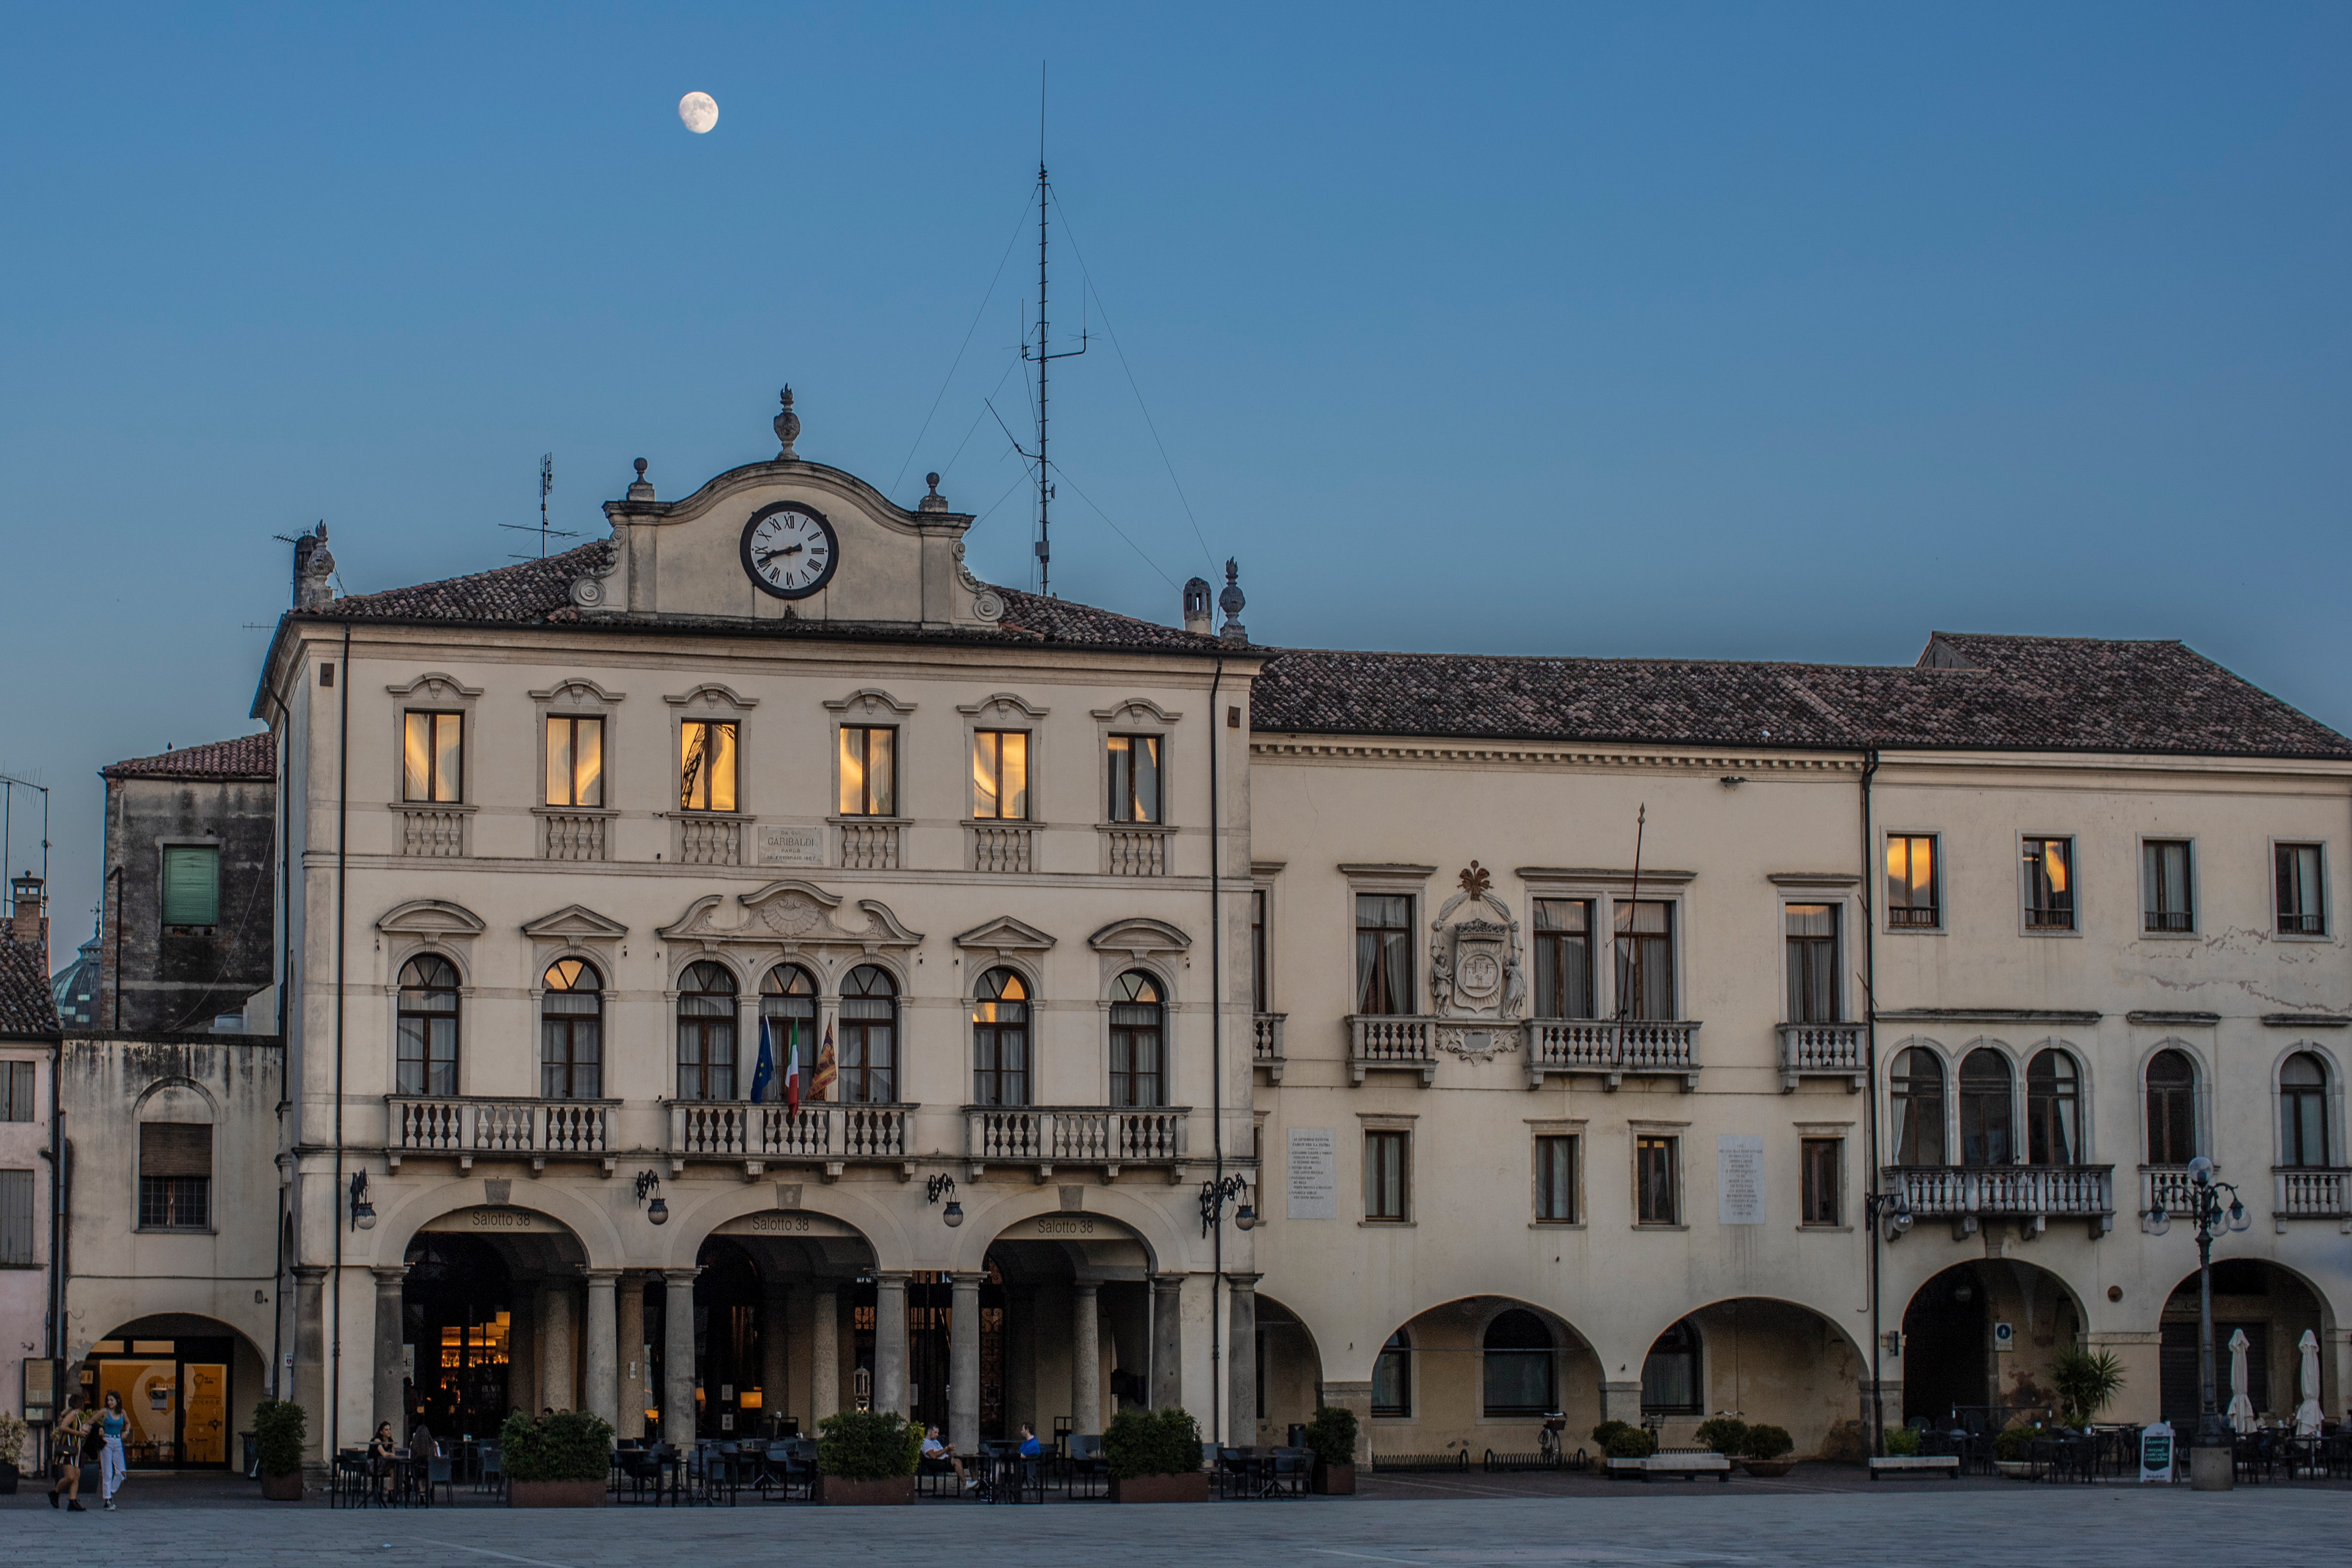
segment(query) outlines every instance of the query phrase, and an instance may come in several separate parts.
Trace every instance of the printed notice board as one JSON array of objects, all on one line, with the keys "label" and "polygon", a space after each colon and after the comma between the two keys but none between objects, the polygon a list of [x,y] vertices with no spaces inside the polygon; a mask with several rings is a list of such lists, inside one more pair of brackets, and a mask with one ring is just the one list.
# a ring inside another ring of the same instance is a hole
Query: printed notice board
[{"label": "printed notice board", "polygon": [[1725,1226],[1759,1226],[1765,1223],[1762,1176],[1763,1141],[1760,1135],[1721,1135],[1717,1136],[1718,1223]]}]

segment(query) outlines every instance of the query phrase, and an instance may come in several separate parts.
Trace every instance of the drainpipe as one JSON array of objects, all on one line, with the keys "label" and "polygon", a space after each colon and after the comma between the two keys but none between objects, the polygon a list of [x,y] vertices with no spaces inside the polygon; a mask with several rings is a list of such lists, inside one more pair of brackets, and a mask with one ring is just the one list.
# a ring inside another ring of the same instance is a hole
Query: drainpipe
[{"label": "drainpipe", "polygon": [[[1224,659],[1221,651],[1216,658],[1210,697],[1209,729],[1211,858],[1213,1148],[1214,1156],[1214,1179],[1221,1188],[1225,1175],[1222,1099],[1222,904],[1219,754],[1223,744],[1217,707]],[[1226,1394],[1221,1327],[1221,1300],[1224,1279],[1223,1258],[1223,1218],[1221,1206],[1213,1220],[1213,1275],[1210,1346],[1212,1354],[1212,1443],[1222,1442],[1222,1401]]]},{"label": "drainpipe", "polygon": [[[345,1019],[345,958],[346,940],[349,700],[352,686],[350,658],[352,626],[346,620],[341,675],[337,827],[337,864],[334,1046],[335,1058],[333,1121],[335,1170],[331,1203],[341,1205],[344,1177],[343,1109]],[[330,1216],[334,1240],[334,1260],[332,1300],[333,1330],[331,1342],[327,1453],[331,1460],[339,1448],[341,1329],[341,1286],[342,1281],[344,1226],[339,1207]]]},{"label": "drainpipe", "polygon": [[[1862,909],[1864,917],[1865,1044],[1867,1192],[1877,1197],[1880,1176],[1876,1026],[1874,886],[1875,875],[1872,788],[1880,753],[1874,748],[1865,752],[1861,777],[1862,879]],[[1881,1321],[1881,1240],[1874,1204],[1866,1204],[1864,1214],[1868,1234],[1867,1272],[1871,1339],[1869,1351],[1872,1453],[1884,1455],[1883,1397],[1880,1391],[1884,1360]]]},{"label": "drainpipe", "polygon": [[[281,1093],[276,1107],[282,1152],[284,1124],[288,1107],[287,1026],[291,971],[290,857],[290,820],[289,780],[290,765],[291,721],[289,709],[273,688],[267,692],[277,707],[281,722],[276,747],[277,809],[279,831],[279,889],[277,916],[281,931],[280,956],[277,963],[277,1030]],[[267,1385],[277,1398],[291,1398],[291,1390],[285,1385],[283,1368],[287,1262],[285,1243],[288,1186],[281,1181],[278,1194],[278,1215],[274,1233],[273,1345]]]}]

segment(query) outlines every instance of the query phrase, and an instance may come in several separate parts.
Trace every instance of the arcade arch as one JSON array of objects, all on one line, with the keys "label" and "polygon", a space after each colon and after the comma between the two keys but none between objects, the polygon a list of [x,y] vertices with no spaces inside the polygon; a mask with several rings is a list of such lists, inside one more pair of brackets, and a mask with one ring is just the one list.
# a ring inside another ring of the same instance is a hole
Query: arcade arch
[{"label": "arcade arch", "polygon": [[92,1342],[79,1368],[77,1388],[88,1404],[101,1404],[108,1392],[121,1395],[129,1426],[124,1438],[125,1457],[131,1468],[226,1468],[243,1458],[236,1447],[236,1433],[250,1429],[252,1408],[266,1394],[267,1359],[260,1348],[236,1327],[210,1317],[172,1311],[133,1319]]},{"label": "arcade arch", "polygon": [[1370,1440],[1373,1455],[1414,1455],[1535,1451],[1545,1412],[1534,1406],[1544,1402],[1567,1415],[1570,1444],[1603,1418],[1603,1370],[1588,1340],[1559,1314],[1516,1298],[1483,1295],[1462,1298],[1428,1308],[1397,1326],[1375,1362]]},{"label": "arcade arch", "polygon": [[[2335,1321],[2326,1297],[2294,1271],[2265,1259],[2218,1258],[2211,1264],[2217,1408],[2226,1412],[2231,1400],[2230,1341],[2233,1332],[2243,1331],[2249,1340],[2247,1395],[2258,1417],[2272,1424],[2291,1423],[2301,1401],[2299,1342],[2306,1331],[2314,1334],[2320,1347],[2318,1400],[2323,1411],[2340,1410],[2343,1394],[2333,1352]],[[2201,1413],[2200,1278],[2193,1268],[2171,1290],[2160,1312],[2158,1374],[2159,1415],[2180,1431],[2193,1430]]]},{"label": "arcade arch", "polygon": [[1772,1424],[1788,1429],[1799,1455],[1817,1454],[1833,1426],[1862,1416],[1864,1363],[1863,1349],[1838,1322],[1811,1307],[1774,1298],[1749,1297],[1719,1300],[1692,1311],[1662,1331],[1646,1353],[1641,1374],[1641,1418],[1660,1429],[1664,1442],[1675,1446],[1694,1442],[1696,1426],[1711,1415],[1728,1413],[1752,1425]]},{"label": "arcade arch", "polygon": [[[2054,1405],[2052,1365],[2059,1351],[2078,1344],[2090,1320],[2077,1295],[2062,1277],[2035,1264],[2014,1258],[1979,1258],[1955,1264],[1932,1276],[1914,1291],[1903,1310],[1901,1352],[1904,1416],[1941,1425],[1968,1425],[1972,1417],[1995,1429],[2008,1424],[2007,1411],[2044,1410]],[[1996,1324],[2008,1324],[2011,1333],[2006,1347],[1994,1343]]]}]

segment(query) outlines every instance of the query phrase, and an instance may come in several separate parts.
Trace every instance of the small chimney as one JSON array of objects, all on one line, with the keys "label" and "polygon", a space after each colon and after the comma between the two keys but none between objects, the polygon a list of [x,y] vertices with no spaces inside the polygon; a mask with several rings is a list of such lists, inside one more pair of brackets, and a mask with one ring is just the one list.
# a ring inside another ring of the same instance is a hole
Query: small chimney
[{"label": "small chimney", "polygon": [[9,934],[16,942],[38,946],[43,955],[43,965],[46,973],[48,931],[43,879],[28,870],[11,879],[12,915],[9,923]]},{"label": "small chimney", "polygon": [[1182,591],[1182,613],[1184,628],[1189,634],[1209,636],[1213,629],[1211,605],[1212,586],[1209,581],[1195,575],[1184,584]]}]

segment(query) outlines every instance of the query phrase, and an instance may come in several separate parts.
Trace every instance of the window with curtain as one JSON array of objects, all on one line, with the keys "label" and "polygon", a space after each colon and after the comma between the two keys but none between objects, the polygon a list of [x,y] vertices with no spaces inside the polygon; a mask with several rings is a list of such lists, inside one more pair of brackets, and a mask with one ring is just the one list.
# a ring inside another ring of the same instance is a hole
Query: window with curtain
[{"label": "window with curtain", "polygon": [[892,1104],[896,1091],[896,1042],[898,1005],[895,982],[887,972],[876,965],[859,965],[845,980],[839,1016],[838,1080],[841,1099],[851,1103]]},{"label": "window with curtain", "polygon": [[812,975],[798,964],[786,963],[772,967],[762,977],[760,987],[760,1012],[769,1029],[774,1076],[773,1097],[781,1100],[791,1061],[799,1062],[803,1099],[807,1100],[813,1084],[818,1045],[816,989]]},{"label": "window with curtain", "polygon": [[1680,1223],[1677,1163],[1678,1140],[1673,1136],[1642,1135],[1635,1141],[1637,1220],[1638,1224],[1672,1225]]},{"label": "window with curtain", "polygon": [[1843,1139],[1832,1137],[1801,1139],[1801,1223],[1808,1226],[1836,1226],[1842,1223]]},{"label": "window with curtain", "polygon": [[1364,1218],[1374,1221],[1402,1222],[1408,1218],[1410,1194],[1410,1133],[1402,1130],[1375,1130],[1365,1131],[1363,1154]]},{"label": "window with curtain", "polygon": [[2013,1076],[2008,1059],[1997,1050],[1980,1047],[1963,1058],[1958,1076],[1958,1110],[1961,1164],[1972,1166],[2006,1165],[2013,1162]]},{"label": "window with curtain", "polygon": [[1946,1163],[1945,1077],[1942,1063],[1934,1053],[1918,1046],[1902,1050],[1895,1059],[1890,1074],[1891,1111],[1895,1163],[1906,1166],[1932,1166]]},{"label": "window with curtain", "polygon": [[1574,1135],[1538,1135],[1534,1142],[1536,1220],[1541,1224],[1572,1224],[1578,1220],[1576,1139]]},{"label": "window with curtain", "polygon": [[462,751],[463,714],[457,712],[407,711],[404,717],[404,802],[454,803],[462,801]]},{"label": "window with curtain", "polygon": [[1535,987],[1536,1016],[1542,1018],[1581,1019],[1594,1017],[1593,977],[1591,943],[1592,901],[1589,900],[1541,899],[1535,900]]},{"label": "window with curtain", "polygon": [[2293,1167],[2323,1168],[2331,1165],[2326,1109],[2327,1075],[2325,1064],[2313,1053],[2300,1051],[2288,1058],[2280,1070],[2280,1097],[2283,1164]]},{"label": "window with curtain", "polygon": [[2155,1165],[2183,1166],[2196,1156],[2195,1121],[2195,1068],[2192,1059],[2183,1051],[2169,1048],[2158,1052],[2148,1062],[2146,1083],[2148,1163]]},{"label": "window with curtain", "polygon": [[2081,1162],[2079,1074],[2072,1056],[2059,1049],[2042,1049],[2029,1061],[2027,1074],[2027,1163],[2038,1165],[2067,1165]]},{"label": "window with curtain", "polygon": [[1025,820],[1029,816],[1027,795],[1027,732],[1019,731],[979,731],[974,732],[972,770],[973,817],[985,820]]},{"label": "window with curtain", "polygon": [[142,1227],[202,1229],[210,1226],[209,1189],[214,1151],[214,1128],[208,1124],[148,1122],[139,1126],[139,1225]]},{"label": "window with curtain", "polygon": [[1643,900],[1614,906],[1619,1010],[1623,1017],[1639,1020],[1664,1020],[1675,1017],[1672,902]]},{"label": "window with curtain", "polygon": [[684,811],[731,812],[737,810],[738,725],[731,721],[684,721],[680,727],[679,808]]},{"label": "window with curtain", "polygon": [[1413,899],[1408,895],[1356,895],[1357,1014],[1389,1016],[1411,1014],[1413,1005],[1412,951]]},{"label": "window with curtain", "polygon": [[1160,987],[1150,974],[1130,970],[1118,976],[1113,986],[1109,1022],[1109,1080],[1112,1106],[1124,1108],[1152,1108],[1166,1104],[1164,1011]]},{"label": "window with curtain", "polygon": [[1108,821],[1156,823],[1161,822],[1161,739],[1156,735],[1112,735],[1108,737]]},{"label": "window with curtain", "polygon": [[1931,928],[1941,924],[1936,835],[1890,835],[1886,841],[1886,876],[1885,924],[1890,928]]},{"label": "window with curtain", "polygon": [[1370,1412],[1374,1416],[1408,1417],[1412,1415],[1412,1342],[1406,1331],[1401,1329],[1389,1337],[1376,1361],[1372,1379]]},{"label": "window with curtain", "polygon": [[1539,1415],[1556,1409],[1556,1350],[1550,1332],[1539,1318],[1523,1309],[1511,1309],[1499,1313],[1487,1326],[1482,1342],[1484,1415]]},{"label": "window with curtain", "polygon": [[601,973],[592,965],[575,957],[558,960],[545,971],[541,998],[541,1097],[553,1100],[601,1099]]},{"label": "window with curtain", "polygon": [[218,923],[219,896],[219,848],[215,846],[174,846],[163,848],[163,925],[171,928],[213,927]]},{"label": "window with curtain", "polygon": [[1837,956],[1838,912],[1836,905],[1810,903],[1785,905],[1788,1023],[1836,1022],[1840,1016]]},{"label": "window with curtain", "polygon": [[446,957],[427,953],[410,959],[399,974],[396,1007],[397,1092],[405,1095],[455,1096],[457,1092],[457,1055],[459,1011],[458,975]]},{"label": "window with curtain", "polygon": [[1259,888],[1251,894],[1251,918],[1252,993],[1254,1012],[1263,1014],[1270,1011],[1270,973],[1267,921],[1267,890]]},{"label": "window with curtain", "polygon": [[1025,984],[1015,972],[1001,967],[989,970],[979,982],[972,1010],[974,1079],[973,1103],[984,1106],[1024,1106],[1030,1103],[1029,1010]]},{"label": "window with curtain", "polygon": [[2022,842],[2025,902],[2025,927],[2030,931],[2063,931],[2075,930],[2075,896],[2072,873],[2072,839],[2063,837],[2026,837]]},{"label": "window with curtain", "polygon": [[730,1100],[736,1097],[736,983],[730,972],[717,963],[704,961],[690,964],[679,979],[677,1003],[677,1096],[682,1101]]},{"label": "window with curtain", "polygon": [[1699,1372],[1700,1339],[1695,1328],[1687,1319],[1672,1326],[1654,1342],[1644,1360],[1642,1379],[1642,1409],[1644,1415],[1697,1415],[1703,1408]]},{"label": "window with curtain", "polygon": [[2319,935],[2326,932],[2322,846],[2315,844],[2281,844],[2274,847],[2278,931],[2282,934]]},{"label": "window with curtain", "polygon": [[597,717],[551,716],[546,720],[546,761],[543,804],[551,806],[601,807],[604,804],[604,719]]},{"label": "window with curtain", "polygon": [[839,732],[839,816],[897,816],[896,727],[843,725]]},{"label": "window with curtain", "polygon": [[2186,933],[2194,931],[2191,889],[2190,844],[2186,840],[2149,840],[2142,843],[2144,906],[2143,930],[2151,933]]}]

